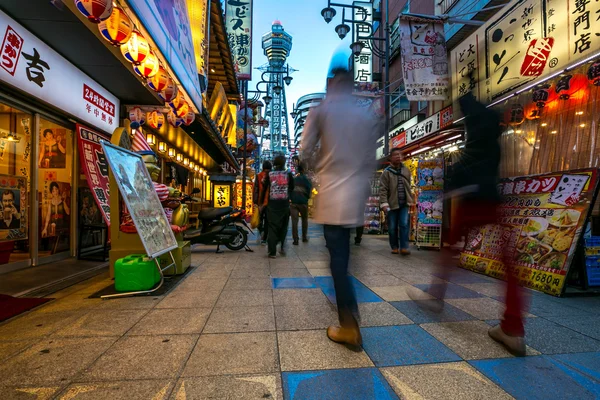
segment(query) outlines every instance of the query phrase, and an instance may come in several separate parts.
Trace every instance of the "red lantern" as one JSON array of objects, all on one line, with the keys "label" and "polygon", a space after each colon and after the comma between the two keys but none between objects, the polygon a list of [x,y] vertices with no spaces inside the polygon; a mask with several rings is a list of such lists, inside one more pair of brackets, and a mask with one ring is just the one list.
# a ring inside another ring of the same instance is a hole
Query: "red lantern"
[{"label": "red lantern", "polygon": [[143,62],[150,53],[150,48],[147,40],[143,37],[139,31],[133,31],[129,40],[125,44],[121,46],[121,52],[124,57],[130,62],[134,64],[139,64]]},{"label": "red lantern", "polygon": [[168,114],[167,118],[170,124],[176,128],[182,125],[183,123],[183,119],[179,118],[173,111],[170,111]]},{"label": "red lantern", "polygon": [[101,34],[107,41],[116,46],[120,46],[129,41],[133,31],[133,23],[123,10],[117,7],[113,9],[112,13],[108,19],[99,23],[98,27]]},{"label": "red lantern", "polygon": [[175,99],[178,93],[178,88],[176,84],[171,80],[164,89],[161,93],[161,96],[164,101],[168,103],[172,101]]},{"label": "red lantern", "polygon": [[504,122],[511,126],[516,126],[521,124],[524,122],[525,116],[523,106],[519,104],[515,104],[505,111],[504,116]]},{"label": "red lantern", "polygon": [[98,23],[107,19],[110,17],[113,9],[113,0],[75,0],[75,4],[78,10],[87,18],[94,23]]},{"label": "red lantern", "polygon": [[160,92],[167,87],[171,80],[167,72],[160,66],[158,73],[153,77],[147,81],[149,87],[156,92]]},{"label": "red lantern", "polygon": [[133,69],[140,77],[145,78],[151,78],[155,76],[159,71],[160,65],[157,57],[151,51],[147,56],[143,62],[138,65],[135,65]]},{"label": "red lantern", "polygon": [[155,129],[159,129],[163,126],[165,119],[164,115],[160,112],[156,111],[152,111],[148,116],[148,121],[147,121],[149,126]]},{"label": "red lantern", "polygon": [[534,89],[532,95],[532,99],[536,104],[539,108],[543,108],[546,104],[551,102],[557,99],[559,95],[557,95],[554,87],[548,84],[544,84]]},{"label": "red lantern", "polygon": [[146,119],[146,115],[142,109],[138,107],[133,107],[129,112],[129,119],[132,123],[130,125],[132,129],[136,129],[138,128],[145,123]]},{"label": "red lantern", "polygon": [[529,120],[533,120],[537,119],[541,117],[542,109],[534,102],[535,103],[530,103],[524,107],[524,117]]},{"label": "red lantern", "polygon": [[191,125],[195,120],[196,117],[195,114],[192,110],[190,110],[182,117],[183,121],[183,123],[187,126]]},{"label": "red lantern", "polygon": [[595,86],[600,86],[600,62],[594,62],[589,68],[587,73],[588,81]]},{"label": "red lantern", "polygon": [[588,84],[588,78],[583,74],[575,74],[571,75],[566,75],[560,78],[556,85],[555,91],[559,96],[560,100],[567,100],[576,93],[582,89],[586,88]]}]

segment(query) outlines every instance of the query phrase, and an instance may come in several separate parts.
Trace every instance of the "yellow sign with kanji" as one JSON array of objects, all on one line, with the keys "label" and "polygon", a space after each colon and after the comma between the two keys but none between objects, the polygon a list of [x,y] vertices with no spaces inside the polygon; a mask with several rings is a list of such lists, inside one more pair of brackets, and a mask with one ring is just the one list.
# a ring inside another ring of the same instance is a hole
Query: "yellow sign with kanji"
[{"label": "yellow sign with kanji", "polygon": [[214,208],[222,208],[229,207],[231,203],[231,186],[227,185],[213,185],[213,190]]}]

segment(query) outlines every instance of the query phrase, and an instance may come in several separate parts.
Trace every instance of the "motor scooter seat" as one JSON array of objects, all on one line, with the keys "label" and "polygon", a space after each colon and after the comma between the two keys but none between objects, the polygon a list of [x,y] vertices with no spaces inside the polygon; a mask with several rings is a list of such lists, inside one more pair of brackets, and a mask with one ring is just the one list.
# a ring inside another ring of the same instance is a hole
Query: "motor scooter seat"
[{"label": "motor scooter seat", "polygon": [[226,207],[224,208],[208,208],[200,210],[198,214],[198,218],[202,220],[215,220],[219,218],[232,212],[233,208],[231,207]]}]

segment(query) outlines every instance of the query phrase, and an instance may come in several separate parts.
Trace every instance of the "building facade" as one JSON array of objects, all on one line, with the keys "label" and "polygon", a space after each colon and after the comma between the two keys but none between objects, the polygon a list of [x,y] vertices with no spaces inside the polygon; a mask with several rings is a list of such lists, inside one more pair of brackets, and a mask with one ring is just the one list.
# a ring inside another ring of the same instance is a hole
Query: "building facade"
[{"label": "building facade", "polygon": [[322,102],[325,97],[325,93],[311,93],[303,96],[299,98],[294,110],[295,114],[294,123],[294,148],[298,149],[301,143],[304,126],[307,117],[311,109],[317,106]]}]

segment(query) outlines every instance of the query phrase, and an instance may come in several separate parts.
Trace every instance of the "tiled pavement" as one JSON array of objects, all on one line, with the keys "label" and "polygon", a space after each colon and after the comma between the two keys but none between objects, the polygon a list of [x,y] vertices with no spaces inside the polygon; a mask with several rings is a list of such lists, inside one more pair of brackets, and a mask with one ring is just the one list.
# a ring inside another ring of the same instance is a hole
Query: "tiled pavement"
[{"label": "tiled pavement", "polygon": [[[357,353],[326,339],[325,327],[336,322],[335,299],[322,236],[318,227],[311,229],[311,243],[289,248],[287,257],[268,260],[263,247],[253,245],[256,253],[232,252],[216,255],[207,248],[197,248],[193,255],[194,270],[166,296],[105,300],[86,298],[110,282],[103,276],[62,291],[47,305],[0,325],[0,399],[345,399],[544,399],[549,398],[600,399],[600,298],[559,299],[529,291],[531,306],[527,322],[528,358],[514,358],[487,336],[487,328],[496,322],[502,310],[502,282],[459,269],[452,280],[443,314],[425,312],[406,296],[406,289],[412,286],[426,290],[434,277],[435,252],[415,251],[408,257],[391,256],[384,237],[365,237],[362,246],[353,248],[351,271],[360,304],[364,349]],[[432,298],[423,291],[422,301]]]}]

